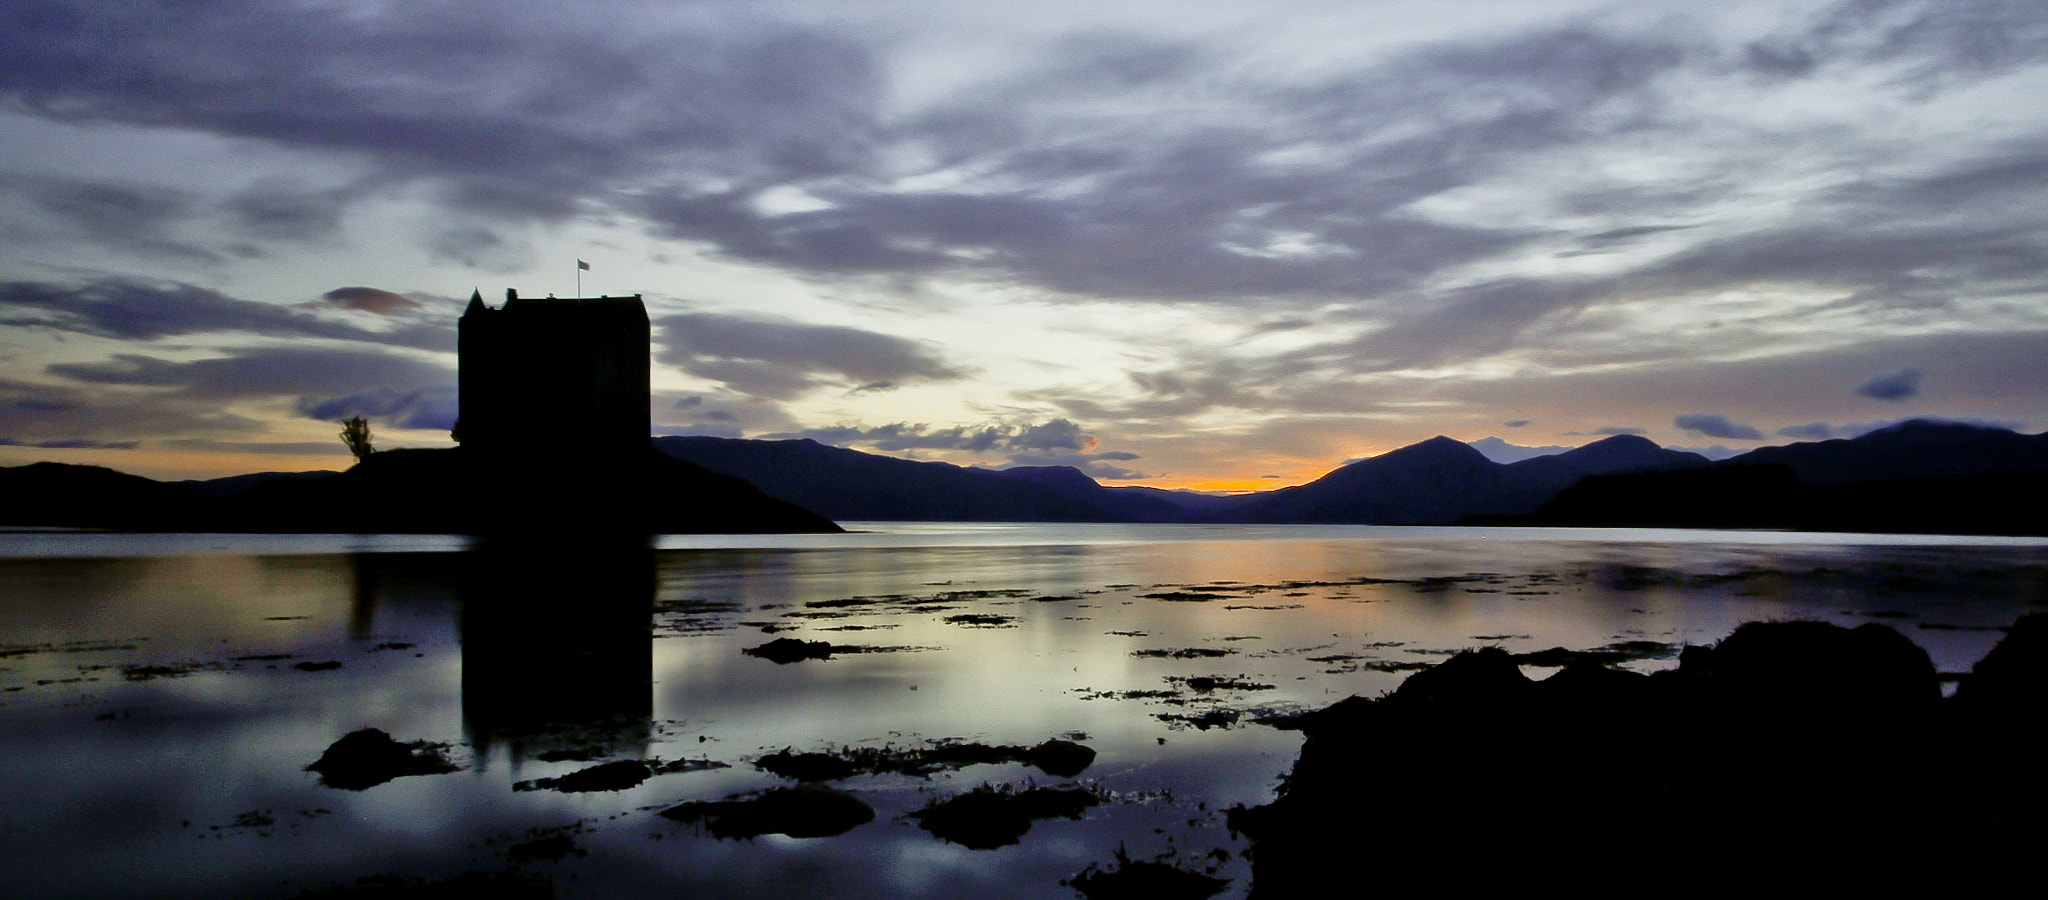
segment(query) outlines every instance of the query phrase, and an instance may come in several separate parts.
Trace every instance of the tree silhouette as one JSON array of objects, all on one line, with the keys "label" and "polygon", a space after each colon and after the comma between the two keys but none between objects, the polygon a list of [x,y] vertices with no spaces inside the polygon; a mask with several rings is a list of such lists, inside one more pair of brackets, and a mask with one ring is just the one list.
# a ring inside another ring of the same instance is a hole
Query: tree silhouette
[{"label": "tree silhouette", "polygon": [[359,462],[376,451],[372,445],[369,425],[363,417],[355,416],[345,421],[343,429],[340,433],[340,438]]}]

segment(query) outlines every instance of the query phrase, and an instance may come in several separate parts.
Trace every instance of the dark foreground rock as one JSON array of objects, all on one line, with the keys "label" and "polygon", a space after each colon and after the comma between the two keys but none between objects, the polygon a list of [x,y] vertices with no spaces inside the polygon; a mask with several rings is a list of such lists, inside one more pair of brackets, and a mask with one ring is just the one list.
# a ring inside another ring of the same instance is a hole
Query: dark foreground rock
[{"label": "dark foreground rock", "polygon": [[856,648],[834,645],[826,641],[808,641],[790,638],[778,638],[760,646],[743,649],[741,653],[773,661],[778,664],[787,664],[807,659],[828,659],[837,653],[855,652]]},{"label": "dark foreground rock", "polygon": [[1025,763],[1057,778],[1071,778],[1088,769],[1097,755],[1093,749],[1068,739],[1051,739],[1034,746],[991,745],[975,742],[939,741],[924,747],[845,748],[829,753],[813,752],[799,753],[787,748],[754,761],[756,768],[790,779],[809,782],[837,780],[864,774],[894,773],[923,776],[979,764]]},{"label": "dark foreground rock", "polygon": [[638,786],[653,774],[647,764],[636,760],[620,760],[583,769],[560,776],[519,782],[514,785],[515,792],[548,789],[569,793],[622,791]]},{"label": "dark foreground rock", "polygon": [[345,735],[329,746],[319,759],[306,769],[320,774],[323,785],[346,790],[361,791],[403,776],[447,773],[460,769],[442,755],[440,746],[424,742],[400,743],[378,728],[363,728]]},{"label": "dark foreground rock", "polygon": [[1231,823],[1253,839],[1254,897],[1298,897],[1327,884],[1369,884],[1379,891],[1521,888],[1566,882],[1736,888],[1941,886],[1949,891],[2026,865],[2044,832],[2036,811],[2048,794],[2032,726],[2048,698],[2040,677],[2048,617],[2031,616],[1945,701],[1928,654],[1888,627],[1871,623],[1854,629],[1816,622],[1748,623],[1714,647],[1687,648],[1677,669],[1646,675],[1579,662],[1542,681],[1529,680],[1506,652],[1494,648],[1460,653],[1377,699],[1354,697],[1300,718],[1304,747],[1278,801],[1233,813]]},{"label": "dark foreground rock", "polygon": [[701,822],[708,833],[719,838],[751,838],[770,833],[802,838],[836,836],[874,819],[874,809],[853,795],[825,787],[807,785],[798,787],[771,789],[753,797],[681,804],[662,811],[661,816],[681,822]]},{"label": "dark foreground rock", "polygon": [[1162,862],[1121,861],[1117,867],[1105,870],[1091,867],[1066,882],[1088,900],[1204,900],[1222,891],[1229,883],[1224,879],[1178,868]]},{"label": "dark foreground rock", "polygon": [[922,828],[945,840],[971,849],[986,850],[1017,844],[1037,820],[1056,818],[1080,819],[1086,809],[1101,802],[1094,793],[1082,788],[1031,788],[1016,790],[1006,786],[985,785],[970,792],[931,804],[909,814]]}]

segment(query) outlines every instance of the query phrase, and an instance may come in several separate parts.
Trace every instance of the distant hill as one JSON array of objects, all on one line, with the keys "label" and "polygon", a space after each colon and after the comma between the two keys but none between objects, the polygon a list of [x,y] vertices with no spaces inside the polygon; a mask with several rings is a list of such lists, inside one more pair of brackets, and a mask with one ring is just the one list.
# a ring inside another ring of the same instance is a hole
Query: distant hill
[{"label": "distant hill", "polygon": [[1338,523],[1405,525],[1449,524],[1476,517],[1516,516],[1529,514],[1561,491],[1589,475],[1700,467],[1708,462],[1696,454],[1664,449],[1639,436],[1614,436],[1568,452],[1504,465],[1490,460],[1469,445],[1441,436],[1339,468],[1312,483],[1258,494],[1208,518],[1217,522]]},{"label": "distant hill", "polygon": [[2048,434],[2026,435],[1999,428],[1915,419],[1853,438],[1799,443],[1758,449],[1724,461],[1726,465],[1780,464],[1791,467],[1802,484],[1813,485],[1879,481],[1935,476],[2007,473],[2048,468]]},{"label": "distant hill", "polygon": [[1077,471],[1006,474],[998,471],[957,466],[948,463],[905,460],[824,445],[808,439],[769,441],[698,437],[660,437],[653,446],[672,457],[753,483],[769,496],[794,503],[838,521],[871,520],[1091,522],[1143,521],[1120,509],[1116,496]]},{"label": "distant hill", "polygon": [[96,466],[42,462],[0,469],[0,525],[43,527],[109,528],[131,530],[149,530],[170,527],[204,509],[209,498],[190,484],[165,483]]},{"label": "distant hill", "polygon": [[747,483],[656,454],[604,465],[486,466],[460,450],[395,450],[376,453],[345,472],[324,477],[253,477],[216,496],[190,484],[167,484],[98,468],[47,463],[0,469],[0,489],[25,501],[0,506],[0,525],[66,526],[148,530],[278,533],[432,533],[566,535],[637,533],[770,533],[839,531],[833,522],[794,505],[767,497]]},{"label": "distant hill", "polygon": [[1114,521],[1151,522],[1177,522],[1188,518],[1188,508],[1170,497],[1160,495],[1173,493],[1161,490],[1156,493],[1105,487],[1079,470],[1069,466],[1020,466],[996,471],[999,476],[1028,483],[1047,491],[1083,504]]},{"label": "distant hill", "polygon": [[189,486],[207,498],[216,499],[238,493],[262,483],[277,480],[313,480],[335,476],[341,473],[330,470],[313,470],[301,472],[263,472],[201,480],[188,480],[177,483]]},{"label": "distant hill", "polygon": [[1113,486],[1106,489],[1115,494],[1147,498],[1168,504],[1180,511],[1183,517],[1198,516],[1236,507],[1243,504],[1258,494],[1217,495],[1187,490],[1170,490],[1144,486]]},{"label": "distant hill", "polygon": [[1269,523],[1446,524],[1469,515],[1504,512],[1495,505],[1508,484],[1504,466],[1490,461],[1471,446],[1440,436],[1336,469],[1313,482],[1262,493],[1240,505],[1205,518],[1223,522]]},{"label": "distant hill", "polygon": [[1561,493],[1526,520],[1533,524],[1777,528],[1853,532],[2048,535],[2048,435],[2023,435],[2001,429],[1941,422],[1908,422],[1854,438],[1762,448],[1696,471],[1673,474],[1629,474],[1587,478]]}]

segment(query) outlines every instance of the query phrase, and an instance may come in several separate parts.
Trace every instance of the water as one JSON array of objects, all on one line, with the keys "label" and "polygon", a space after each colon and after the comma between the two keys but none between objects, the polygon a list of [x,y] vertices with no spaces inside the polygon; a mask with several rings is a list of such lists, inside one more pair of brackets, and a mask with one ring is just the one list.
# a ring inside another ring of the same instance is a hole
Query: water
[{"label": "water", "polygon": [[[1298,735],[1253,720],[1392,689],[1412,666],[1470,646],[1597,648],[1629,641],[1652,655],[1622,663],[1644,671],[1670,665],[1678,645],[1716,641],[1743,620],[1800,617],[1893,624],[1932,653],[1943,672],[1967,671],[2017,615],[2048,602],[2048,541],[2017,539],[1687,531],[854,523],[860,533],[831,536],[671,536],[638,548],[535,540],[511,547],[447,537],[0,533],[0,854],[12,896],[285,896],[387,874],[438,880],[466,871],[515,872],[569,896],[1077,896],[1062,880],[1124,854],[1213,872],[1241,897],[1249,872],[1221,811],[1267,800],[1299,747]],[[836,783],[876,809],[876,820],[835,837],[720,840],[658,811],[788,783],[750,764],[777,749],[926,748],[932,740],[1027,746],[1065,736],[1097,750],[1095,764],[1069,780],[1014,762],[919,775],[867,774]],[[985,784],[1090,787],[1102,801],[1080,818],[1037,821],[1017,845],[979,851],[935,838],[907,814]],[[339,736],[365,726],[441,745],[459,773],[403,777],[358,793],[325,787],[305,767]],[[727,767],[660,774],[629,790],[578,794],[515,787],[615,759],[716,761]],[[782,665],[741,652],[779,637],[831,641],[847,651]]]}]

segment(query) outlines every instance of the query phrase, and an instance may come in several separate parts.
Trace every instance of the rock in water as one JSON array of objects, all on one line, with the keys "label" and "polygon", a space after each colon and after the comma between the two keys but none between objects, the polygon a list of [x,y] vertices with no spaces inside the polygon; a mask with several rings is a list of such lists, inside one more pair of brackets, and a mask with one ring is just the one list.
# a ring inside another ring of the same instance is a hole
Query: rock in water
[{"label": "rock in water", "polygon": [[446,773],[460,770],[442,755],[440,746],[426,742],[400,743],[379,728],[363,728],[345,735],[328,747],[318,760],[305,768],[320,774],[322,783],[328,787],[360,791],[403,776]]},{"label": "rock in water", "polygon": [[806,659],[827,659],[841,649],[826,641],[807,641],[790,638],[778,638],[760,646],[742,649],[744,654],[770,660],[778,664],[787,664]]},{"label": "rock in water", "polygon": [[1077,742],[1061,739],[1050,739],[1028,750],[1028,763],[1048,774],[1062,778],[1070,778],[1078,775],[1089,767],[1096,757],[1096,751]]},{"label": "rock in water", "polygon": [[752,798],[685,803],[660,812],[663,817],[685,822],[703,821],[707,831],[717,838],[749,838],[771,833],[803,838],[836,836],[874,819],[874,811],[866,803],[847,793],[819,786],[807,785],[798,787],[772,789]]}]

